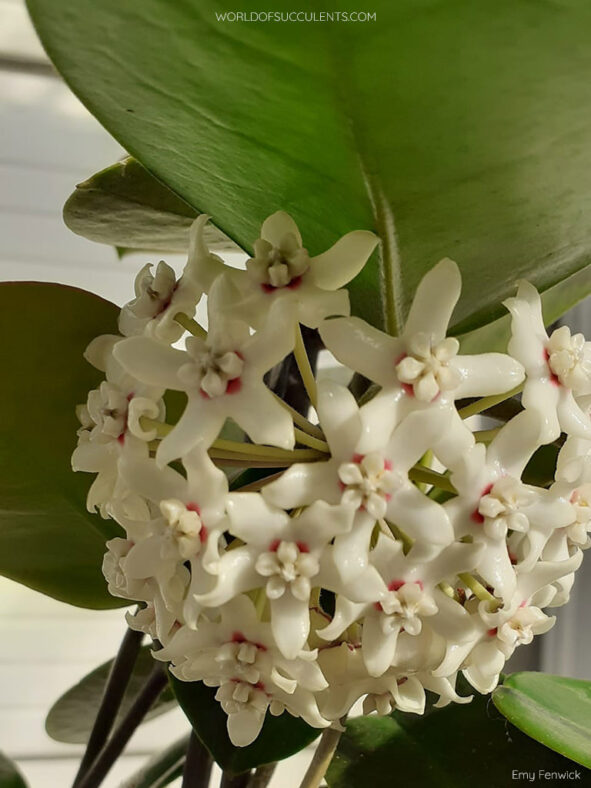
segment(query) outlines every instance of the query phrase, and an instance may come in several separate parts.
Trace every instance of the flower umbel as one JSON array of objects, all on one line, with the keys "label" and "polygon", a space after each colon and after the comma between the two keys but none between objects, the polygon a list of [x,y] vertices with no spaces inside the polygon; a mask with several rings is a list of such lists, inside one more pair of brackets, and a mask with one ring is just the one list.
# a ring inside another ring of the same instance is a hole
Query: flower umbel
[{"label": "flower umbel", "polygon": [[[438,695],[437,705],[470,702],[454,691],[459,671],[478,692],[491,692],[514,650],[550,628],[555,620],[543,610],[565,604],[584,549],[591,545],[591,344],[562,326],[547,336],[538,293],[526,282],[507,303],[513,321],[509,353],[462,354],[457,338],[445,336],[461,287],[459,268],[450,260],[442,260],[421,281],[401,335],[394,338],[350,314],[346,284],[362,269],[378,239],[366,230],[350,232],[321,255],[310,255],[292,218],[281,210],[265,220],[245,269],[231,269],[207,249],[202,233],[208,217],[200,216],[192,228],[188,263],[179,281],[166,263],[143,267],[135,282],[135,298],[122,308],[118,335],[96,338],[85,355],[106,377],[77,411],[81,423],[73,468],[97,474],[87,502],[118,522],[125,534],[108,542],[103,570],[112,594],[144,604],[127,622],[154,639],[154,658],[167,662],[178,680],[215,686],[233,744],[244,747],[256,739],[267,715],[291,714],[318,728],[334,725],[362,698],[364,713],[389,714],[393,709],[423,714],[426,689]],[[313,377],[299,324],[318,329],[324,343],[339,361],[376,384],[359,400],[343,385]],[[482,434],[470,428],[455,403],[464,398],[508,396],[523,383],[522,410],[501,427]],[[315,410],[305,414],[270,390],[268,373],[292,353]],[[528,483],[526,467],[537,450],[562,434],[568,437],[558,453],[555,479],[546,486]],[[192,320],[202,295],[208,296],[208,331]]]}]

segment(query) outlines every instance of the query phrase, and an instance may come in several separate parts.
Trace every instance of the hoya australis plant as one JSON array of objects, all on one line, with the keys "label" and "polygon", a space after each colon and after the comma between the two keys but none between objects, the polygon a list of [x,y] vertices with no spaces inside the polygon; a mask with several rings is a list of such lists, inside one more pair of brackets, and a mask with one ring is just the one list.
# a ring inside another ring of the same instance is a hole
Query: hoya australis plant
[{"label": "hoya australis plant", "polygon": [[[589,685],[530,673],[502,679],[506,660],[554,624],[553,609],[565,604],[591,537],[591,344],[565,327],[545,327],[591,289],[581,208],[589,198],[589,184],[579,177],[591,149],[575,141],[567,150],[543,147],[546,136],[591,125],[585,91],[591,69],[576,46],[590,9],[574,3],[559,18],[521,2],[502,12],[491,6],[427,9],[380,3],[374,27],[247,23],[230,39],[212,4],[130,0],[128,4],[29,0],[30,12],[54,64],[90,109],[134,156],[82,183],[66,204],[65,220],[75,231],[121,247],[186,249],[187,263],[179,279],[166,261],[147,261],[137,275],[134,294],[121,310],[66,286],[11,284],[1,288],[7,332],[25,304],[30,315],[19,352],[6,349],[7,470],[2,483],[2,573],[67,602],[89,607],[126,606],[127,631],[117,656],[55,703],[47,728],[57,738],[88,741],[75,786],[99,786],[142,718],[180,704],[192,727],[191,735],[156,756],[129,784],[208,786],[213,759],[224,769],[222,785],[263,786],[273,778],[273,765],[321,737],[301,787],[386,784],[382,761],[402,763],[401,780],[427,785],[438,774],[453,773],[453,784],[503,784],[514,767],[566,771],[591,766]],[[218,254],[220,230],[245,249],[245,268],[230,268]],[[319,346],[331,352],[349,385],[338,384],[315,370]],[[78,725],[64,725],[73,699],[83,691],[96,699]],[[488,714],[480,697],[492,692],[497,707],[522,731],[507,741],[504,721]],[[498,184],[520,183],[519,203],[498,198]],[[546,86],[523,101],[520,83]],[[557,28],[569,43],[567,50],[549,44]],[[30,549],[42,539],[48,549],[33,563]],[[482,92],[495,96],[482,125]],[[558,59],[569,93],[554,85]],[[429,754],[417,760],[410,729]],[[207,303],[207,325],[196,321],[198,303]],[[37,452],[40,428],[56,432]],[[463,728],[466,752],[448,737]],[[454,46],[468,24],[470,40]],[[494,420],[484,430],[476,415]],[[48,319],[58,306],[63,321]]]}]

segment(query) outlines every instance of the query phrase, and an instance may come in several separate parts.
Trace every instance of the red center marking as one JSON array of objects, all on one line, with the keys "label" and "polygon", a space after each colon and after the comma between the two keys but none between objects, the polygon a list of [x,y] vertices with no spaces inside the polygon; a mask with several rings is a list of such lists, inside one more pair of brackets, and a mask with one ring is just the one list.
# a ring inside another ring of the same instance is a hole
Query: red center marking
[{"label": "red center marking", "polygon": [[[226,385],[226,389],[221,396],[228,395],[237,394],[241,389],[242,383],[240,377],[236,377],[236,378],[229,380]],[[205,399],[213,399],[210,395],[201,388],[200,387],[199,394]]]},{"label": "red center marking", "polygon": [[[424,588],[424,583],[420,580],[412,581],[408,581],[397,579],[392,581],[388,585],[388,590],[395,592],[397,591],[409,582],[416,583],[423,592]],[[383,605],[379,602],[374,603],[374,608],[379,611],[383,611]]]},{"label": "red center marking", "polygon": [[497,635],[498,630],[499,629],[495,627],[488,630],[487,633],[490,637],[493,637]]},{"label": "red center marking", "polygon": [[[194,512],[201,516],[200,508],[198,504],[194,502],[188,502],[186,505],[186,510]],[[202,543],[206,542],[208,535],[208,529],[202,524],[199,534],[200,542]]]},{"label": "red center marking", "polygon": [[228,394],[234,394],[239,392],[241,388],[242,383],[241,382],[241,377],[236,378],[232,379],[228,382],[225,393]]},{"label": "red center marking", "polygon": [[[406,394],[411,397],[414,397],[414,388],[412,384],[404,383],[401,382],[401,387]],[[407,352],[403,352],[394,362],[394,367],[396,367],[403,359],[407,357]]]},{"label": "red center marking", "polygon": [[[121,433],[117,438],[118,443],[123,446],[125,442],[125,436],[128,426],[128,410],[126,411],[124,419],[124,425]],[[134,396],[134,392],[132,392],[127,395],[126,399],[128,403],[132,400]]]},{"label": "red center marking", "polygon": [[285,288],[293,290],[298,288],[301,284],[302,280],[302,276],[297,276],[292,279],[287,285],[281,286],[274,286],[268,283],[261,284],[261,287],[264,292],[269,294],[274,292],[277,290],[285,289]]},{"label": "red center marking", "polygon": [[557,387],[561,385],[561,383],[557,375],[553,371],[549,364],[550,355],[547,349],[544,349],[543,356],[544,354],[544,359],[548,367],[550,375],[550,382]]},{"label": "red center marking", "polygon": [[157,313],[156,311],[155,317],[156,317],[162,314],[167,310],[171,303],[174,295],[178,287],[179,283],[177,282],[174,286],[169,296],[162,304]]},{"label": "red center marking", "polygon": [[[295,543],[301,553],[309,553],[310,551],[309,547],[306,542],[299,541]],[[269,552],[277,552],[282,540],[276,539],[270,543],[269,548]]]},{"label": "red center marking", "polygon": [[253,645],[258,649],[264,652],[267,652],[267,648],[264,644],[257,642],[249,641],[242,632],[237,631],[232,634],[231,642],[239,644],[245,643],[249,643]]},{"label": "red center marking", "polygon": [[[484,524],[485,518],[479,511],[478,506],[471,514],[470,516],[473,521],[479,524]],[[490,493],[495,483],[491,483],[485,487],[481,493],[481,499]]]}]

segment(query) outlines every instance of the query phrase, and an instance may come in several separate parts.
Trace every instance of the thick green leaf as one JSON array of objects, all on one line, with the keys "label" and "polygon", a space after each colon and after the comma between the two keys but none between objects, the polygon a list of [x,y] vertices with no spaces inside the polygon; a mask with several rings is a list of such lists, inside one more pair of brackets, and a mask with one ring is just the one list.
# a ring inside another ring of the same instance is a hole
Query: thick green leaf
[{"label": "thick green leaf", "polygon": [[114,330],[117,312],[115,306],[90,293],[59,285],[32,283],[2,283],[0,289],[0,367],[2,371],[0,437],[0,573],[57,599],[79,606],[98,609],[117,607],[127,603],[109,595],[101,570],[105,539],[112,531],[109,524],[86,511],[85,502],[89,479],[86,474],[71,472],[70,457],[76,443],[77,420],[75,414],[75,405],[86,400],[87,392],[98,384],[100,376],[83,358],[82,353],[93,336]]},{"label": "thick green leaf", "polygon": [[[542,293],[542,302],[545,325],[549,326],[591,293],[591,266],[587,266],[580,271]],[[505,351],[511,335],[510,317],[507,313],[505,316],[461,337],[462,352],[467,353],[490,351]]]},{"label": "thick green leaf", "polygon": [[524,672],[511,675],[493,692],[493,702],[509,721],[529,736],[555,751],[591,769],[591,682],[534,672]]},{"label": "thick green leaf", "polygon": [[[360,717],[349,722],[327,776],[329,788],[354,788],[367,785],[373,788],[390,788],[394,785],[445,788],[473,788],[479,786],[490,788],[504,788],[512,784],[514,772],[533,772],[537,780],[540,770],[573,772],[576,764],[551,751],[524,735],[496,713],[488,697],[478,696],[468,706],[451,705],[443,709],[429,709],[424,717],[396,712],[388,717]],[[589,775],[579,769],[583,782]]]},{"label": "thick green leaf", "polygon": [[277,717],[267,714],[262,730],[255,742],[246,747],[238,748],[231,743],[226,730],[227,716],[215,699],[216,689],[207,687],[201,682],[182,682],[170,677],[175,696],[197,735],[223,770],[235,774],[243,772],[260,765],[284,759],[304,748],[320,735],[320,731],[309,726],[299,718],[294,718],[286,712]]},{"label": "thick green leaf", "polygon": [[[87,741],[101,701],[104,689],[113,661],[110,660],[97,668],[70,689],[54,703],[47,716],[45,725],[48,735],[60,742],[79,744]],[[115,725],[121,720],[145,684],[154,666],[154,661],[148,646],[144,646],[141,650],[135,665],[119,711]],[[153,705],[144,719],[148,720],[173,708],[177,704],[171,691],[168,687]]]},{"label": "thick green leaf", "polygon": [[14,763],[0,752],[0,788],[27,788],[27,784]]},{"label": "thick green leaf", "polygon": [[542,446],[534,453],[526,467],[523,474],[523,481],[527,484],[531,484],[542,487],[547,487],[554,481],[556,468],[557,459],[560,446],[556,443]]},{"label": "thick green leaf", "polygon": [[[127,158],[94,175],[78,185],[64,206],[64,221],[72,231],[91,240],[116,246],[120,257],[135,249],[174,251],[186,251],[188,246],[188,230],[197,212],[149,173],[140,163],[131,158]],[[218,251],[237,247],[210,223],[206,228],[206,242]]]},{"label": "thick green leaf", "polygon": [[[281,207],[291,212],[301,226],[306,245],[317,254],[344,232],[357,228],[377,229],[384,241],[386,284],[394,283],[390,325],[400,323],[422,274],[445,254],[459,261],[466,286],[455,320],[463,333],[502,314],[500,300],[511,292],[516,278],[528,277],[545,290],[590,262],[591,156],[591,50],[588,45],[591,11],[588,0],[536,4],[528,0],[397,0],[376,0],[370,5],[376,21],[225,22],[219,15],[236,8],[229,0],[28,0],[28,7],[48,53],[73,90],[132,155],[197,210],[210,212],[218,226],[248,250],[262,218]],[[355,310],[378,322],[378,272],[375,264],[362,273],[353,294]],[[245,0],[239,7],[246,16],[261,11],[259,0]],[[294,11],[292,0],[274,0],[273,13]],[[331,12],[350,10],[349,2],[335,0]]]}]

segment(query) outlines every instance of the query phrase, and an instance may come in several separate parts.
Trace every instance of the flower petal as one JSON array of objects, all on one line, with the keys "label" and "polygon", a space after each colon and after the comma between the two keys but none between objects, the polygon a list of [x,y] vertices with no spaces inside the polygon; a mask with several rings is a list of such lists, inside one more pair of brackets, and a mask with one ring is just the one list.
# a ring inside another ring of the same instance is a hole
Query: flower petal
[{"label": "flower petal", "polygon": [[247,434],[255,443],[271,445],[290,450],[295,445],[295,437],[292,418],[287,410],[282,406],[268,389],[262,384],[257,386],[250,386],[244,385],[243,390],[238,395],[232,395],[232,402],[227,402],[227,413]]},{"label": "flower petal", "polygon": [[151,339],[140,336],[134,336],[120,341],[113,347],[113,356],[129,374],[148,385],[179,390],[184,390],[178,379],[178,369],[187,362],[187,356],[185,352],[164,345]]},{"label": "flower petal", "polygon": [[245,542],[263,547],[277,539],[284,537],[287,532],[290,520],[289,516],[282,510],[272,506],[258,493],[229,493],[226,505],[231,524],[230,532]]},{"label": "flower petal", "polygon": [[356,450],[357,443],[361,434],[361,423],[358,406],[353,395],[345,387],[326,379],[318,384],[318,415],[333,457],[339,460],[350,460]]},{"label": "flower petal", "polygon": [[385,634],[382,628],[379,614],[367,615],[363,623],[362,639],[362,651],[364,662],[369,674],[374,677],[379,677],[390,667],[394,659],[397,641],[402,622],[393,626]]},{"label": "flower petal", "polygon": [[310,630],[309,601],[302,601],[295,598],[290,591],[286,590],[284,594],[277,599],[271,600],[271,628],[277,645],[282,654],[288,659],[295,659],[304,646]]},{"label": "flower petal", "polygon": [[335,290],[342,287],[354,278],[361,270],[378,244],[379,238],[369,231],[359,230],[348,233],[337,241],[332,247],[322,254],[311,259],[311,271],[315,284],[319,287],[326,290]]},{"label": "flower petal", "polygon": [[271,503],[284,508],[289,509],[310,504],[317,500],[323,500],[332,504],[339,504],[342,493],[338,484],[337,465],[334,461],[330,460],[326,462],[304,463],[298,463],[291,466],[275,481],[265,486],[262,491],[263,497]]},{"label": "flower petal", "polygon": [[225,421],[226,414],[216,399],[206,400],[198,395],[190,398],[181,417],[171,432],[161,442],[156,453],[156,462],[162,468],[171,461],[181,458],[189,452],[200,442],[209,447],[217,437]]},{"label": "flower petal", "polygon": [[400,387],[395,371],[395,363],[404,351],[404,345],[401,340],[390,336],[356,317],[327,320],[321,325],[319,331],[325,345],[341,363],[358,372],[383,387]]},{"label": "flower petal", "polygon": [[449,364],[459,370],[462,376],[462,382],[454,391],[454,397],[457,399],[469,397],[483,397],[510,391],[522,382],[525,376],[524,369],[520,363],[506,354],[498,353],[483,353],[478,355],[462,356],[456,356]]},{"label": "flower petal", "polygon": [[290,215],[284,211],[280,210],[269,216],[262,224],[260,237],[269,242],[272,246],[279,247],[282,241],[287,234],[292,234],[296,239],[299,246],[302,247],[302,238],[298,226]]},{"label": "flower petal", "polygon": [[457,264],[448,258],[442,260],[425,275],[418,286],[404,329],[403,336],[408,338],[417,333],[429,333],[435,342],[439,341],[444,339],[453,310],[459,298],[461,290],[461,276]]},{"label": "flower petal", "polygon": [[213,589],[203,594],[195,594],[193,598],[198,603],[207,607],[218,607],[226,603],[239,594],[260,587],[266,581],[253,569],[258,550],[245,546],[241,546],[225,553],[220,560],[217,573],[217,583]]},{"label": "flower petal", "polygon": [[311,328],[318,328],[324,320],[333,316],[348,316],[350,312],[350,303],[348,291],[344,289],[336,290],[322,290],[313,286],[306,288],[302,287],[298,293],[297,306],[297,313],[299,322]]},{"label": "flower petal", "polygon": [[538,410],[527,410],[520,413],[504,426],[496,436],[488,448],[487,457],[488,464],[505,474],[520,478],[525,467],[540,444],[540,435],[542,424]]}]

